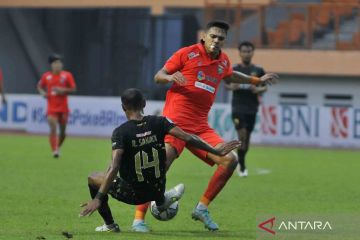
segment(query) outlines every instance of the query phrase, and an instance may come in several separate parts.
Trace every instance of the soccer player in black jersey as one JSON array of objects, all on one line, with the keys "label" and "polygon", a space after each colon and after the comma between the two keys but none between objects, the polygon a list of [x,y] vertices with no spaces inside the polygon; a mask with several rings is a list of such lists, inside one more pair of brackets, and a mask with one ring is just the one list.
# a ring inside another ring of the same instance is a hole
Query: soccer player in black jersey
[{"label": "soccer player in black jersey", "polygon": [[166,173],[169,164],[166,160],[166,153],[164,141],[165,135],[169,134],[182,140],[193,146],[220,156],[224,156],[240,145],[240,141],[232,141],[225,144],[219,148],[214,148],[195,135],[188,134],[174,124],[168,118],[157,116],[143,116],[143,110],[146,103],[144,98],[140,91],[136,89],[127,89],[121,97],[122,103],[122,107],[128,119],[129,120],[114,130],[112,136],[112,161],[109,167],[105,173],[92,173],[88,179],[88,184],[92,200],[81,206],[85,207],[80,214],[80,216],[90,215],[97,210],[105,221],[104,225],[96,228],[95,231],[102,232],[107,231],[119,232],[120,228],[114,221],[108,203],[108,198],[107,194],[120,201],[133,205],[142,204],[151,201],[156,201],[156,204],[159,209],[165,209],[173,203],[181,198],[184,190],[184,185],[180,184],[165,193]]},{"label": "soccer player in black jersey", "polygon": [[[236,131],[237,131],[238,137],[242,144],[238,151],[238,157],[239,165],[237,170],[239,177],[244,177],[248,176],[248,171],[245,164],[245,158],[246,154],[249,149],[250,136],[254,128],[259,104],[259,98],[267,89],[266,85],[260,86],[256,86],[248,84],[233,84],[225,86],[229,89],[233,90],[232,107],[232,117]],[[242,63],[234,65],[233,69],[248,75],[260,77],[266,74],[263,68],[252,63],[252,58],[254,54],[255,46],[250,42],[245,41],[245,42],[240,43],[238,49]]]}]

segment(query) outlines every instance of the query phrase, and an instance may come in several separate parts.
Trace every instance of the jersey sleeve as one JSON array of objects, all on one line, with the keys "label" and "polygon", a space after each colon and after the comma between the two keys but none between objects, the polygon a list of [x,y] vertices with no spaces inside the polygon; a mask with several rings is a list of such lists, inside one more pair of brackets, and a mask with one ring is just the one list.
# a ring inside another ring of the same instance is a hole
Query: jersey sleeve
[{"label": "jersey sleeve", "polygon": [[166,117],[162,117],[162,123],[165,134],[166,134],[173,128],[177,126],[170,120],[170,119]]},{"label": "jersey sleeve", "polygon": [[117,128],[113,131],[111,139],[112,147],[113,150],[118,149],[123,149],[124,147],[124,135],[121,129],[122,128]]},{"label": "jersey sleeve", "polygon": [[230,77],[233,73],[233,68],[231,64],[229,59],[228,58],[227,56],[226,58],[227,62],[228,62],[226,71],[225,72],[223,79],[224,78]]},{"label": "jersey sleeve", "polygon": [[38,86],[42,87],[40,88],[45,88],[46,86],[46,74],[43,74],[39,82],[38,81]]},{"label": "jersey sleeve", "polygon": [[181,70],[184,67],[186,59],[186,53],[185,55],[186,49],[187,48],[182,48],[173,54],[167,61],[164,66],[164,67],[169,74],[172,74],[176,72]]},{"label": "jersey sleeve", "polygon": [[68,80],[67,84],[68,82],[68,87],[71,88],[75,88],[76,86],[76,85],[73,75],[70,73],[68,73],[67,80]]}]

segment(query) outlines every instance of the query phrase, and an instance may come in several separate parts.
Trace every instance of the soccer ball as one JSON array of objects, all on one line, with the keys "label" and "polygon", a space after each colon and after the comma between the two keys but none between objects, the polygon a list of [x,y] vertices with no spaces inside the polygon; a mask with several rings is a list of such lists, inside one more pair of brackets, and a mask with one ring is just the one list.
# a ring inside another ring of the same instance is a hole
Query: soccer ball
[{"label": "soccer ball", "polygon": [[172,204],[165,210],[161,212],[160,213],[156,205],[155,201],[152,201],[150,205],[150,211],[153,216],[157,219],[161,221],[166,221],[170,220],[176,216],[178,211],[179,204],[178,201],[177,201]]}]

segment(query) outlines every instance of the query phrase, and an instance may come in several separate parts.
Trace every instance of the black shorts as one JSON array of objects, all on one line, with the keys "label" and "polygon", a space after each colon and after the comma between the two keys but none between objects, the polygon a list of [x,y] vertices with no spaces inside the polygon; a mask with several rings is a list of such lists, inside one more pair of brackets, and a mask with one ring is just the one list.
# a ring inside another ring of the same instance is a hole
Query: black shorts
[{"label": "black shorts", "polygon": [[232,119],[236,130],[243,129],[241,128],[246,128],[249,133],[251,133],[253,130],[255,125],[257,113],[243,113],[233,112],[232,115]]},{"label": "black shorts", "polygon": [[134,205],[142,204],[151,201],[155,201],[160,203],[164,201],[164,197],[165,187],[166,180],[164,179],[154,184],[147,184],[136,186],[128,183],[121,178],[117,177],[114,181],[108,192],[111,196],[119,201],[129,204]]}]

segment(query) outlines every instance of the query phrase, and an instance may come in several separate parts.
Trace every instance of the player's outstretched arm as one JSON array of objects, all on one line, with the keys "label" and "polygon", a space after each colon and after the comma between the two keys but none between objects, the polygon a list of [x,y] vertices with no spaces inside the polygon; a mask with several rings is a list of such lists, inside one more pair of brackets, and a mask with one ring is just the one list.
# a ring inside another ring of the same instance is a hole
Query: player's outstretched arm
[{"label": "player's outstretched arm", "polygon": [[268,73],[259,78],[257,77],[247,75],[237,71],[233,71],[233,74],[230,76],[224,79],[224,81],[228,84],[232,83],[249,84],[258,85],[263,84],[270,85],[274,84],[279,80],[279,76],[277,74],[273,73]]},{"label": "player's outstretched arm", "polygon": [[186,79],[185,78],[182,74],[181,72],[176,72],[173,74],[169,74],[165,68],[163,68],[159,70],[154,77],[154,79],[155,83],[160,84],[166,84],[170,82],[175,82],[179,84],[179,85],[183,85],[186,83]]},{"label": "player's outstretched arm", "polygon": [[169,132],[169,134],[184,141],[192,146],[206,151],[212,153],[216,155],[223,156],[227,154],[233,150],[239,147],[241,143],[239,141],[235,140],[229,142],[224,144],[221,148],[215,148],[210,145],[197,136],[192,134],[189,134],[184,131],[181,128],[177,127],[173,127]]},{"label": "player's outstretched arm", "polygon": [[106,173],[102,184],[101,185],[95,198],[87,203],[81,205],[81,207],[85,207],[81,213],[80,212],[80,216],[85,216],[89,215],[89,216],[100,207],[102,199],[107,193],[120,168],[121,160],[124,150],[122,149],[114,149],[112,153],[112,161]]}]

